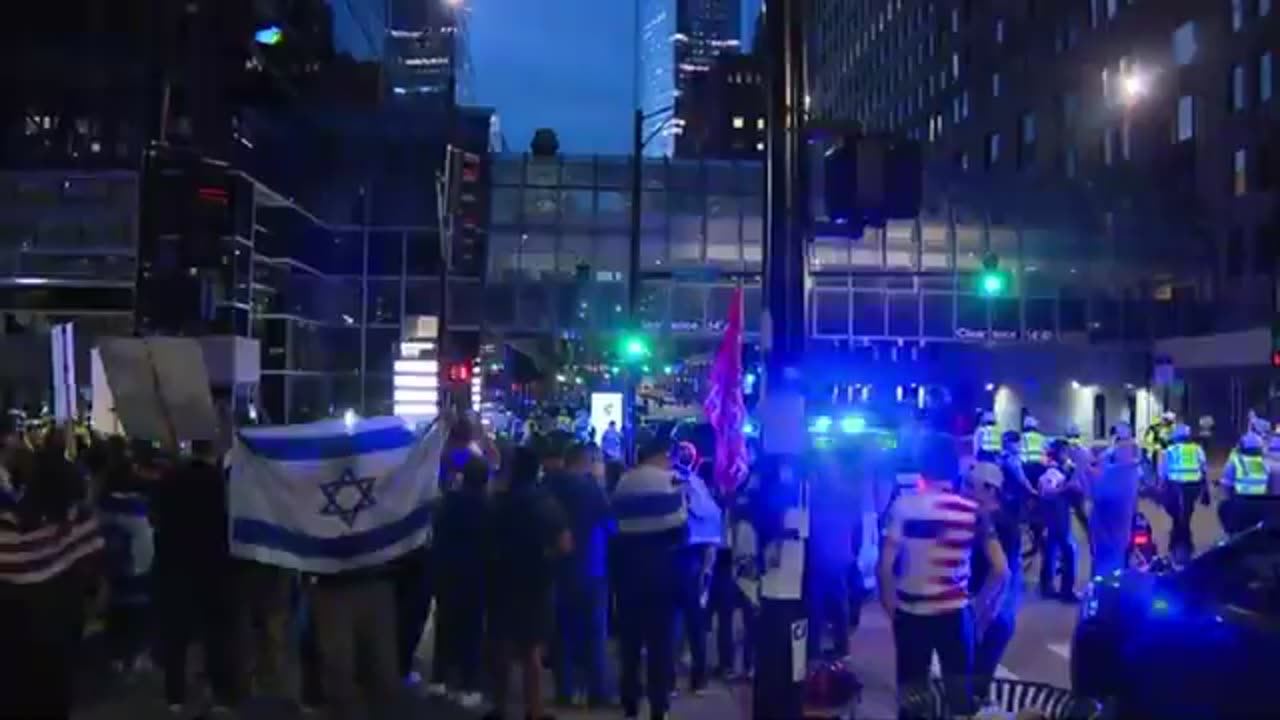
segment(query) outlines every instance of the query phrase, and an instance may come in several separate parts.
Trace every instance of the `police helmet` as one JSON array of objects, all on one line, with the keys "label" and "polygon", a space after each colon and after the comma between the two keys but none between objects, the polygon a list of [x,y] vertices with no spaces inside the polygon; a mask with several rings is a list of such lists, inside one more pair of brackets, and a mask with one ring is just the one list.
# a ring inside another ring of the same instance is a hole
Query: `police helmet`
[{"label": "police helmet", "polygon": [[1191,430],[1187,425],[1179,423],[1175,426],[1173,430],[1172,436],[1174,440],[1188,440],[1191,436]]},{"label": "police helmet", "polygon": [[1082,434],[1079,425],[1075,423],[1071,423],[1067,425],[1065,435],[1069,438],[1076,439],[1080,438]]},{"label": "police helmet", "polygon": [[1171,423],[1175,422],[1176,418],[1176,414],[1171,411],[1166,411],[1162,413],[1161,418],[1162,422]]},{"label": "police helmet", "polygon": [[1034,416],[1028,415],[1023,419],[1023,427],[1024,431],[1038,429],[1039,425],[1038,420]]},{"label": "police helmet", "polygon": [[990,425],[995,423],[995,417],[993,411],[984,411],[981,416],[981,423],[985,425]]},{"label": "police helmet", "polygon": [[1263,448],[1262,438],[1256,432],[1248,432],[1241,437],[1240,446],[1243,451],[1261,452]]},{"label": "police helmet", "polygon": [[1255,433],[1261,436],[1265,436],[1270,434],[1272,430],[1272,426],[1270,422],[1264,419],[1255,417],[1250,423],[1250,432]]}]

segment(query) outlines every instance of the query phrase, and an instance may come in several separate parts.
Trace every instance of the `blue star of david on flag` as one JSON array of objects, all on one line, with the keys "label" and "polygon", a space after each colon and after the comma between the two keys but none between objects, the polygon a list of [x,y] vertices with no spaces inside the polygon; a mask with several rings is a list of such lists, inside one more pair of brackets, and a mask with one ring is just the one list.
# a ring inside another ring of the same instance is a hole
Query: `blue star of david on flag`
[{"label": "blue star of david on flag", "polygon": [[377,504],[373,495],[374,477],[362,478],[357,477],[353,469],[347,468],[337,480],[322,484],[318,486],[325,497],[325,505],[320,511],[321,515],[338,517],[349,528],[353,528],[359,513]]}]

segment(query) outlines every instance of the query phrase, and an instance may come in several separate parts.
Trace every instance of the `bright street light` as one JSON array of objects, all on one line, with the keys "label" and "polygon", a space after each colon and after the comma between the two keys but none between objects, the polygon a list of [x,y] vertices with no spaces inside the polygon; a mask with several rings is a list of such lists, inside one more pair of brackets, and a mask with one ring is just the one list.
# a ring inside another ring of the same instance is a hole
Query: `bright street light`
[{"label": "bright street light", "polygon": [[1134,104],[1140,100],[1148,94],[1150,87],[1149,77],[1139,69],[1132,69],[1121,78],[1121,85],[1122,101],[1126,104]]}]

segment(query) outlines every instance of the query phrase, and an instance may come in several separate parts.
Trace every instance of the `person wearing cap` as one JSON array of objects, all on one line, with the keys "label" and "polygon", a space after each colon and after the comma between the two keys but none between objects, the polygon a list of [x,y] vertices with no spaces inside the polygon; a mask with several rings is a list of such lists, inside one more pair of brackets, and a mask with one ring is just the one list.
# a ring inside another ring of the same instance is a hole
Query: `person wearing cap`
[{"label": "person wearing cap", "polygon": [[[978,611],[988,612],[996,606],[1010,575],[1008,560],[979,503],[956,492],[954,485],[960,474],[958,451],[952,438],[942,435],[925,435],[917,445],[918,463],[923,481],[919,492],[901,495],[893,502],[877,565],[877,578],[880,602],[892,623],[896,653],[896,681],[902,696],[929,683],[932,656],[938,654],[950,709],[959,716],[975,713],[972,682],[976,659],[976,630],[989,619],[974,617]],[[990,567],[986,580],[976,596],[969,591],[971,555],[983,553]]]},{"label": "person wearing cap", "polygon": [[987,410],[982,413],[979,425],[973,436],[973,454],[978,461],[993,462],[1001,451],[1001,433],[997,425],[994,412]]},{"label": "person wearing cap", "polygon": [[[1073,537],[1068,492],[1074,486],[1065,467],[1065,445],[1057,440],[1050,448],[1046,456],[1046,466],[1038,481],[1038,487],[1041,500],[1039,507],[1044,520],[1046,535],[1042,550],[1042,559],[1039,582],[1041,596],[1069,601],[1076,600],[1074,592],[1076,569],[1076,545]],[[1060,567],[1062,572],[1062,585],[1056,589],[1053,583]]]},{"label": "person wearing cap", "polygon": [[1169,544],[1170,551],[1179,562],[1187,562],[1194,552],[1191,521],[1197,499],[1205,492],[1206,457],[1202,448],[1191,439],[1190,428],[1184,424],[1177,424],[1174,429],[1171,438],[1173,443],[1160,454],[1159,476],[1165,487],[1165,508],[1172,520]]},{"label": "person wearing cap", "polygon": [[691,660],[690,675],[691,690],[697,694],[705,689],[707,681],[707,663],[706,640],[710,618],[707,611],[711,574],[716,549],[723,537],[723,512],[711,494],[704,480],[696,471],[699,459],[696,447],[691,442],[679,442],[673,453],[673,473],[676,485],[684,495],[689,530],[685,547],[681,549],[679,563],[680,579],[678,617],[689,647]]},{"label": "person wearing cap", "polygon": [[[995,677],[996,670],[1015,631],[1022,584],[1010,569],[1010,578],[1001,594],[990,599],[991,607],[975,607],[977,639],[974,675],[980,678]],[[987,515],[1007,561],[1014,564],[1021,556],[1021,525],[1017,515],[1009,513],[1004,501],[1003,487],[1005,480],[1005,472],[994,463],[977,463],[967,476],[969,493],[977,502],[981,512]],[[975,552],[972,557],[969,590],[972,595],[979,595],[989,576],[995,571],[985,552]],[[981,688],[974,689],[980,697],[984,695]]]},{"label": "person wearing cap", "polygon": [[638,465],[623,475],[612,494],[611,503],[617,526],[618,611],[621,669],[620,686],[624,715],[629,718],[637,717],[640,697],[640,663],[643,655],[650,716],[656,720],[667,716],[671,691],[674,685],[673,642],[681,573],[679,563],[688,539],[688,514],[684,495],[675,482],[671,465],[672,442],[667,434],[657,433],[642,440],[637,457]]},{"label": "person wearing cap", "polygon": [[1219,505],[1218,512],[1223,528],[1230,534],[1241,532],[1262,521],[1266,517],[1254,501],[1268,495],[1270,474],[1263,453],[1263,440],[1257,433],[1250,431],[1243,436],[1237,448],[1233,449],[1224,466],[1220,482],[1227,493],[1227,499]]}]

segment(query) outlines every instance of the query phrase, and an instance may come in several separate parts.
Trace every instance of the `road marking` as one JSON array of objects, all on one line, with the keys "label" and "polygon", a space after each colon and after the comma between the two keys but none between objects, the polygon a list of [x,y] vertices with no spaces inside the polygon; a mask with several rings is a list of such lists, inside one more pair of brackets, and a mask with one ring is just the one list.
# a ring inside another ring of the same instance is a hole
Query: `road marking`
[{"label": "road marking", "polygon": [[[1002,665],[998,665],[995,672],[995,678],[1014,681],[1020,680],[1020,677]],[[940,678],[942,674],[939,660],[936,654],[932,657],[931,673],[931,677]]]},{"label": "road marking", "polygon": [[1048,649],[1068,661],[1071,659],[1071,649],[1069,643],[1048,643]]}]

